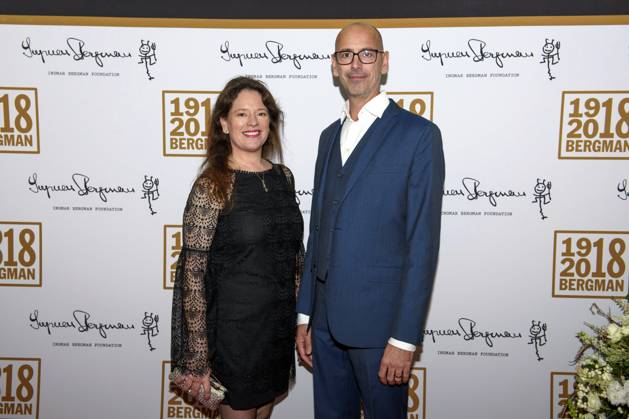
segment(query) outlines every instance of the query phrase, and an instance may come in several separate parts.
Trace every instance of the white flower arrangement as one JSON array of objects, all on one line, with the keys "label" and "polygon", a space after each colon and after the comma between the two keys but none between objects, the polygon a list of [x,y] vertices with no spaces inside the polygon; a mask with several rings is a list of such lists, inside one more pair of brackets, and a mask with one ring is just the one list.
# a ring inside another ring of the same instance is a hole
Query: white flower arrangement
[{"label": "white flower arrangement", "polygon": [[605,313],[594,303],[591,307],[592,313],[604,317],[608,322],[607,328],[585,323],[594,333],[590,335],[585,332],[580,332],[576,335],[582,345],[575,359],[576,369],[575,391],[568,400],[566,407],[562,413],[562,417],[576,419],[629,419],[629,295],[623,300],[614,300],[622,312],[622,316],[613,316],[611,312]]}]

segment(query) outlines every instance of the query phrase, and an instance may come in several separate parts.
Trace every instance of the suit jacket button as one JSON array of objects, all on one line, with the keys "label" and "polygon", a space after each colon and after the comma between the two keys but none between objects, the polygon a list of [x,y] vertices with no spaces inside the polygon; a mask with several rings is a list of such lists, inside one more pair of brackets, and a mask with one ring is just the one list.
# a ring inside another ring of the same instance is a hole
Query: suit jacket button
[{"label": "suit jacket button", "polygon": [[319,225],[316,225],[315,227],[315,231],[319,231]]}]

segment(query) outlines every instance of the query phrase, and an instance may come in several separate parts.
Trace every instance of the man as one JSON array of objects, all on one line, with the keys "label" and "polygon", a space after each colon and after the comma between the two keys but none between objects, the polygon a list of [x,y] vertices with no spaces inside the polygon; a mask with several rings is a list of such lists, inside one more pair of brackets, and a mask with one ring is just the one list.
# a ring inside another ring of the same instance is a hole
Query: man
[{"label": "man", "polygon": [[438,253],[444,165],[440,131],[433,123],[400,108],[383,93],[379,93],[381,78],[388,72],[389,54],[384,51],[381,35],[375,27],[361,23],[354,23],[344,28],[337,36],[332,68],[347,98],[343,117],[330,125],[321,134],[316,164],[309,237],[303,277],[298,299],[297,350],[302,361],[312,367],[316,419],[358,419],[362,400],[367,419],[406,418],[409,375],[416,346],[420,341],[431,294]]}]

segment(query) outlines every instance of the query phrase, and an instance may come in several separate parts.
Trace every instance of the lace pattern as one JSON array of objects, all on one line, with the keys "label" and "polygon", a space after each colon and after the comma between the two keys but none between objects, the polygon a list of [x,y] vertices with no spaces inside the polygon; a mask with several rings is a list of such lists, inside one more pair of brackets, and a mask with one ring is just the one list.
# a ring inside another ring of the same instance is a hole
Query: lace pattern
[{"label": "lace pattern", "polygon": [[[305,250],[304,246],[303,241],[296,255],[295,264],[295,295],[297,296],[299,292],[299,289],[303,272],[304,264]],[[280,166],[293,190],[295,192],[294,178],[292,173],[289,168],[281,164]]]},{"label": "lace pattern", "polygon": [[[216,281],[209,276],[211,259],[210,251],[224,205],[213,197],[210,179],[201,178],[196,181],[188,198],[183,217],[183,245],[178,261],[173,293],[172,327],[171,334],[171,369],[183,374],[190,373],[203,376],[210,368],[210,362],[213,358],[216,350]],[[294,288],[297,293],[303,270],[304,249],[302,242],[295,256],[294,278],[295,282]],[[278,165],[284,174],[294,194],[294,180],[291,172],[286,166]],[[294,365],[290,365],[290,379],[294,380]],[[232,189],[235,181],[235,175],[232,175]]]},{"label": "lace pattern", "polygon": [[177,266],[173,295],[171,334],[171,348],[172,370],[177,370],[182,373],[190,373],[203,376],[209,369],[209,360],[215,348],[213,344],[215,333],[215,317],[208,312],[208,306],[215,294],[215,287],[212,281],[206,281],[208,257],[219,215],[224,205],[213,198],[210,181],[206,178],[201,178],[196,181],[188,198],[183,217],[183,243]]}]

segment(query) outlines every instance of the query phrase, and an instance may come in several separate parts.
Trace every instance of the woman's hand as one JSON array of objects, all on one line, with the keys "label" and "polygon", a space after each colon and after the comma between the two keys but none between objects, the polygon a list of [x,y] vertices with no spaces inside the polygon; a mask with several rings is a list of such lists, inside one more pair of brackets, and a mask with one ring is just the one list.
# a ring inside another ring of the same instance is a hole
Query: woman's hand
[{"label": "woman's hand", "polygon": [[[201,395],[201,400],[206,402],[209,400],[211,392],[210,381],[210,376],[211,372],[209,369],[204,375],[200,376],[188,373],[179,376],[174,380],[175,384],[181,388],[185,392],[189,394],[196,399],[199,399]],[[200,392],[201,387],[204,389]]]}]

